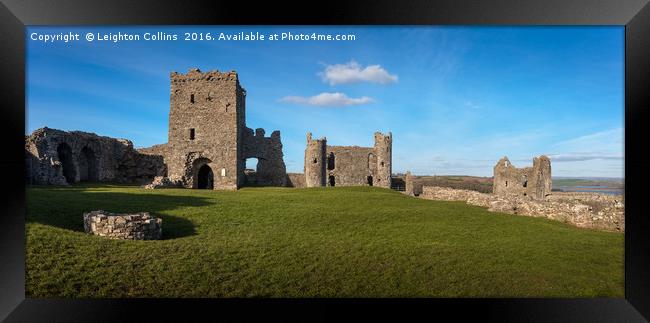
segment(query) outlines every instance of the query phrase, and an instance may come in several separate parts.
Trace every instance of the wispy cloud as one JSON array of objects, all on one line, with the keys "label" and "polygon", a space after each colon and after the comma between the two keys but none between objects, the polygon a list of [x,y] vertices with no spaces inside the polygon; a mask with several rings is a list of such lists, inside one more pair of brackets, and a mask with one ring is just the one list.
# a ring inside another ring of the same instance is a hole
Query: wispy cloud
[{"label": "wispy cloud", "polygon": [[465,101],[464,104],[464,106],[472,109],[479,109],[482,107],[477,104],[471,101]]},{"label": "wispy cloud", "polygon": [[549,154],[548,157],[554,162],[571,162],[578,161],[601,160],[622,160],[624,156],[610,154],[598,153],[564,153],[562,154]]},{"label": "wispy cloud", "polygon": [[590,152],[597,146],[599,151],[616,152],[622,152],[624,143],[624,132],[623,128],[615,128],[581,136],[574,138],[558,142],[553,145],[556,151]]},{"label": "wispy cloud", "polygon": [[317,95],[309,97],[295,96],[287,96],[280,99],[280,102],[305,105],[320,106],[341,106],[358,105],[367,104],[373,102],[372,98],[365,96],[357,98],[349,98],[346,94],[338,92],[331,93],[327,92],[324,92]]},{"label": "wispy cloud", "polygon": [[327,65],[324,71],[319,74],[323,80],[331,85],[365,82],[376,83],[384,85],[397,82],[398,76],[390,73],[379,65],[369,65],[364,68],[355,61],[351,61],[345,64],[341,64]]}]

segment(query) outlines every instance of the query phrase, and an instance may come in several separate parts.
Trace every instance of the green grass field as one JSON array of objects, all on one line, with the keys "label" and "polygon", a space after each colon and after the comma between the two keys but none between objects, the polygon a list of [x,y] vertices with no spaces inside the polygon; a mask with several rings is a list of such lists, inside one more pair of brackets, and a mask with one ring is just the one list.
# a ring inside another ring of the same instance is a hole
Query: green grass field
[{"label": "green grass field", "polygon": [[[396,191],[370,187],[294,189],[286,188],[245,188],[235,192],[172,189],[146,190],[135,186],[88,185],[68,187],[27,187],[27,256],[26,297],[624,297],[624,234],[581,229],[545,219],[494,213],[460,202],[429,201],[406,196]],[[83,233],[82,212],[97,209],[115,212],[149,211],[163,219],[163,241],[117,241]]]}]

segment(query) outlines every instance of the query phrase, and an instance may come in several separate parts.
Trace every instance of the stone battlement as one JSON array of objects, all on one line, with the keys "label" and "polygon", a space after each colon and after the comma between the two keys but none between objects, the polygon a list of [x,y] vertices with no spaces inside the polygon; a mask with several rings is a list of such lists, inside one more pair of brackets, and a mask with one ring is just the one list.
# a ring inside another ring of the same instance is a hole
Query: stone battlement
[{"label": "stone battlement", "polygon": [[197,68],[192,68],[185,74],[180,73],[176,72],[170,72],[170,78],[172,83],[200,82],[228,81],[237,82],[239,85],[238,75],[236,71],[222,72],[215,70],[210,71],[206,72],[202,72]]}]

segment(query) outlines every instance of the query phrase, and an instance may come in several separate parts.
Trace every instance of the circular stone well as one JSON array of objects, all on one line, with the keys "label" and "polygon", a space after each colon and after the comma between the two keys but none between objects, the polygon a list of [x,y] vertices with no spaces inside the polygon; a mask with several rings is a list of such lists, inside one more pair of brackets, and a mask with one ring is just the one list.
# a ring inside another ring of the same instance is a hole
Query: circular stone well
[{"label": "circular stone well", "polygon": [[85,232],[114,239],[147,240],[159,240],[162,236],[162,219],[153,217],[147,212],[143,212],[131,214],[117,214],[98,210],[83,213],[84,228]]}]

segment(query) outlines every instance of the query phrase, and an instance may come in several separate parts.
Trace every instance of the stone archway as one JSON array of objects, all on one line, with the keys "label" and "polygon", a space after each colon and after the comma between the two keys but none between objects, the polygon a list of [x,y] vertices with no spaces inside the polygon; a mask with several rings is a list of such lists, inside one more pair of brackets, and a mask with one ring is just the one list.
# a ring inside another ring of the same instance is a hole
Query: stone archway
[{"label": "stone archway", "polygon": [[72,150],[67,143],[60,143],[57,148],[57,152],[58,158],[61,164],[62,170],[62,174],[65,178],[66,182],[69,184],[75,183],[76,179],[76,173],[73,160]]},{"label": "stone archway", "polygon": [[203,164],[198,170],[196,180],[197,181],[196,188],[199,189],[214,189],[214,175],[212,170],[208,164]]},{"label": "stone archway", "polygon": [[97,162],[97,158],[93,150],[89,147],[84,147],[81,151],[79,155],[78,165],[79,173],[79,181],[99,181]]}]

